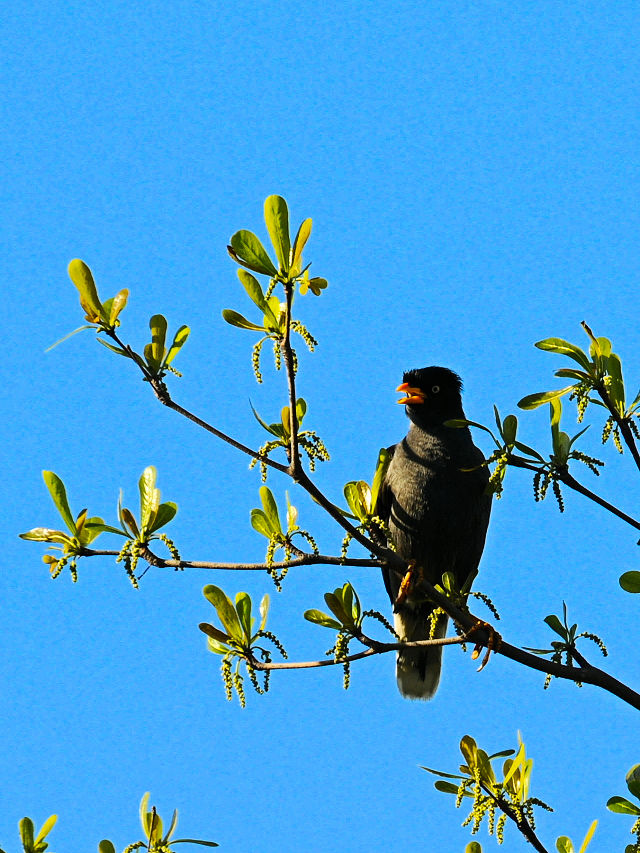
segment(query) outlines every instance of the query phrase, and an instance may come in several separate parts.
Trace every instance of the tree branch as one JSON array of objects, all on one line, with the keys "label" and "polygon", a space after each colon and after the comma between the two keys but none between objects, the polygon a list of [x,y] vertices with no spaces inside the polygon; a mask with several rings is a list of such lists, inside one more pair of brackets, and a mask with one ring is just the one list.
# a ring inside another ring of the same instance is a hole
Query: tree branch
[{"label": "tree branch", "polygon": [[[567,469],[557,469],[558,479],[570,488],[588,498],[636,529],[640,531],[640,522],[630,516],[583,485],[572,476]],[[516,455],[509,455],[508,464],[521,468],[533,471],[538,471],[539,467]]]},{"label": "tree branch", "polygon": [[[219,570],[254,571],[267,571],[271,569],[279,570],[292,567],[312,565],[328,565],[362,567],[380,567],[379,560],[350,558],[344,559],[338,556],[307,554],[292,559],[288,561],[275,561],[269,565],[265,563],[227,563],[208,561],[195,561],[168,559],[161,558],[146,547],[140,556],[154,567],[171,568],[178,570],[187,568]],[[83,557],[104,556],[117,556],[121,553],[116,550],[96,550],[89,548],[83,548],[79,556]]]},{"label": "tree branch", "polygon": [[540,853],[548,853],[548,850],[542,845],[535,832],[524,816],[521,820],[515,811],[504,801],[498,797],[487,787],[481,783],[482,788],[494,801],[499,809],[510,819],[515,823],[517,828],[530,844]]},{"label": "tree branch", "polygon": [[290,443],[288,451],[290,465],[289,472],[293,479],[296,480],[302,468],[299,456],[298,439],[298,423],[296,409],[295,366],[290,340],[291,330],[291,313],[293,297],[293,284],[289,282],[283,285],[286,297],[285,336],[281,343],[287,378],[290,416]]},{"label": "tree branch", "polygon": [[259,661],[252,657],[249,663],[252,668],[259,670],[301,669],[340,665],[365,658],[402,649],[461,644],[468,641],[468,637],[457,637],[409,642],[382,643],[363,636],[359,638],[363,643],[366,639],[371,645],[366,651],[347,655],[337,660],[333,659],[324,659],[315,661],[299,662],[269,662]]}]

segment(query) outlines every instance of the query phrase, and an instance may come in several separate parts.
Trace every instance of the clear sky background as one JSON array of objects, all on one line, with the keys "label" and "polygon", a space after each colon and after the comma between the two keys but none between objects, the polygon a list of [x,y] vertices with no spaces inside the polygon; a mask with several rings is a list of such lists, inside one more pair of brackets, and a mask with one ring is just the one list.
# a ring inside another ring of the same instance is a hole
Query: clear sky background
[{"label": "clear sky background", "polygon": [[[299,299],[299,312],[321,344],[313,357],[301,351],[299,393],[309,401],[308,426],[321,434],[333,456],[316,481],[337,502],[346,480],[371,477],[378,449],[403,437],[407,422],[393,392],[406,368],[443,363],[462,374],[467,416],[491,424],[493,403],[506,415],[524,394],[553,387],[562,359],[535,350],[532,342],[553,335],[586,344],[580,321],[613,338],[631,394],[637,391],[640,14],[636,3],[496,2],[196,2],[8,2],[2,12],[0,265],[4,295],[4,488],[0,717],[0,847],[17,851],[17,820],[61,815],[50,842],[56,853],[94,850],[105,835],[120,849],[140,836],[136,807],[147,789],[163,815],[181,809],[180,835],[213,839],[233,853],[462,851],[470,837],[452,803],[418,765],[456,771],[459,739],[469,733],[491,752],[514,746],[519,728],[535,761],[532,791],[557,809],[537,824],[550,848],[560,833],[580,842],[594,817],[600,820],[593,853],[623,849],[632,820],[604,810],[608,796],[626,793],[624,774],[638,760],[637,713],[601,691],[555,682],[545,693],[542,676],[497,656],[483,673],[455,647],[446,652],[440,691],[431,703],[408,703],[397,694],[391,655],[355,664],[348,693],[337,669],[279,674],[266,697],[249,693],[246,711],[225,700],[218,664],[196,626],[214,614],[200,592],[205,583],[272,596],[271,625],[296,660],[322,657],[332,635],[301,620],[306,607],[323,607],[322,593],[350,579],[367,607],[390,611],[381,578],[371,569],[332,568],[292,570],[279,596],[264,575],[149,570],[136,593],[112,559],[80,561],[78,583],[49,577],[40,546],[16,538],[25,529],[59,523],[39,472],[54,469],[66,482],[72,505],[115,522],[118,489],[135,506],[139,474],[155,463],[163,496],[181,507],[170,531],[186,559],[261,560],[266,542],[249,527],[249,511],[258,504],[259,477],[239,455],[160,406],[130,364],[108,353],[87,331],[45,354],[46,347],[83,322],[66,266],[74,256],[90,263],[103,297],[130,288],[121,334],[139,349],[146,343],[150,314],[164,312],[173,330],[187,322],[193,335],[175,363],[185,378],[168,378],[175,399],[255,447],[265,439],[248,406],[273,421],[286,399],[284,380],[264,355],[265,386],[257,386],[249,364],[252,335],[222,323],[222,308],[253,311],[224,248],[232,232],[245,227],[264,235],[262,203],[271,192],[287,197],[294,222],[312,216],[315,226],[305,257],[331,284],[323,296]],[[512,470],[493,517],[477,587],[493,598],[509,642],[541,648],[553,638],[541,620],[567,602],[571,619],[608,641],[608,670],[637,686],[638,602],[618,588],[618,574],[637,565],[636,535],[578,495],[567,494],[564,517],[551,499],[536,506],[528,475]],[[610,463],[599,480],[580,468],[576,475],[632,513],[639,497],[629,457],[601,448],[595,425],[582,446]],[[341,532],[293,489],[302,525],[311,528],[324,552],[339,553]],[[548,446],[548,414],[541,410],[521,416],[522,439],[543,449]],[[527,849],[513,827],[507,827],[506,850]],[[289,483],[274,476],[269,483],[281,500]],[[574,433],[574,415],[566,409],[565,428]],[[494,850],[484,828],[478,840]]]}]

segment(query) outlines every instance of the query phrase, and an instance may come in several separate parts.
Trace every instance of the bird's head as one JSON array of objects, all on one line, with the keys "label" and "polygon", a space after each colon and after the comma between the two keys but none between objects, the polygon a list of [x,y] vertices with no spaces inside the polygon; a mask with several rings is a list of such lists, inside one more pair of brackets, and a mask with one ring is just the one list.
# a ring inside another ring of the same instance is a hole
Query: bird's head
[{"label": "bird's head", "polygon": [[459,376],[447,368],[435,366],[408,371],[403,374],[403,382],[396,390],[404,395],[397,402],[405,405],[408,417],[418,426],[437,426],[450,419],[464,417],[461,399],[462,382]]}]

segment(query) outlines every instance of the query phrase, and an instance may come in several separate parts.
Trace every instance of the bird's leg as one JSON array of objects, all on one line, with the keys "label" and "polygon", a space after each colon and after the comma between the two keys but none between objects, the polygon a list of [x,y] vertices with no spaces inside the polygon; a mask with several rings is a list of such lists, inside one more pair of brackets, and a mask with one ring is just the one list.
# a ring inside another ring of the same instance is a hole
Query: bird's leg
[{"label": "bird's leg", "polygon": [[398,613],[402,604],[406,601],[410,594],[410,590],[423,580],[423,573],[422,569],[414,559],[409,562],[407,571],[402,579],[394,605],[393,611]]},{"label": "bird's leg", "polygon": [[[490,624],[474,617],[478,621],[467,631],[467,636],[469,636],[479,629],[485,629],[488,634],[488,639],[486,643],[486,652],[480,666],[477,671],[482,671],[489,661],[492,651],[498,651],[502,642],[502,637]],[[477,660],[485,643],[476,643],[471,656],[473,660]]]}]

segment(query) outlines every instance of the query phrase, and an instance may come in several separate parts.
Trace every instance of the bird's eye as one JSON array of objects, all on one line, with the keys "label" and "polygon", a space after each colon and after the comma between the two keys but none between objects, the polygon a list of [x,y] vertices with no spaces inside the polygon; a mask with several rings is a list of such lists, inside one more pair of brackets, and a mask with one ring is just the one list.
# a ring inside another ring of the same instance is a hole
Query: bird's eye
[{"label": "bird's eye", "polygon": [[432,393],[436,394],[440,391],[440,387],[438,385],[434,385],[431,390],[432,392]]}]

